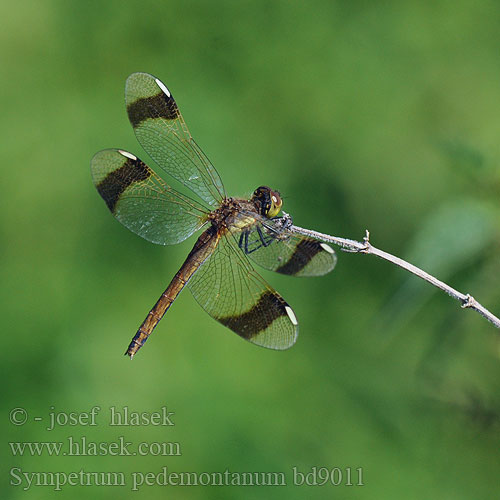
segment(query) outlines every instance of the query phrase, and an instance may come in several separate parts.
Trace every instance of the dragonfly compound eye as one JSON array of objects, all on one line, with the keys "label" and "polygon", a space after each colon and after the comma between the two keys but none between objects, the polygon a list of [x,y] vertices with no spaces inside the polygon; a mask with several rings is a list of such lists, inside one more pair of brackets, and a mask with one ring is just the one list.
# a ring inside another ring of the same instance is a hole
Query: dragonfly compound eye
[{"label": "dragonfly compound eye", "polygon": [[277,216],[281,209],[282,205],[282,200],[278,191],[270,191],[271,206],[268,211],[267,216],[270,218]]}]

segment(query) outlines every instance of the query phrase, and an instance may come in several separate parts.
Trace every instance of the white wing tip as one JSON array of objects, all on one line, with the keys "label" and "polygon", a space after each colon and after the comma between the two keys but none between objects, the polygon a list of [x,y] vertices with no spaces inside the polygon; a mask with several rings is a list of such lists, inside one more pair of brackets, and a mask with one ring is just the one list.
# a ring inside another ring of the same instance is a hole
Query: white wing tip
[{"label": "white wing tip", "polygon": [[324,243],[320,243],[320,246],[327,252],[331,254],[333,254],[335,253],[333,249],[328,245]]},{"label": "white wing tip", "polygon": [[284,307],[293,325],[298,325],[298,322],[295,315],[294,311],[288,305]]},{"label": "white wing tip", "polygon": [[170,92],[166,86],[157,78],[155,78],[155,81],[156,83],[165,94],[170,98],[171,96]]},{"label": "white wing tip", "polygon": [[118,151],[121,155],[130,159],[134,161],[138,160],[137,159],[137,157],[131,153],[128,152],[123,150],[118,149]]}]

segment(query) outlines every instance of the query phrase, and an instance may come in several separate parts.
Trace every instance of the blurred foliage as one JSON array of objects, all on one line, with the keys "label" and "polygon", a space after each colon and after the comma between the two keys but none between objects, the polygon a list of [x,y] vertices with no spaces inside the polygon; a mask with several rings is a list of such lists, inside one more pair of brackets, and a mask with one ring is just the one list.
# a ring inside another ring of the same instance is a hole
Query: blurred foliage
[{"label": "blurred foliage", "polygon": [[[50,471],[158,471],[165,465],[172,471],[284,471],[289,484],[285,487],[142,487],[64,487],[59,498],[75,498],[240,498],[492,498],[498,490],[500,386],[498,332],[482,318],[386,262],[340,252],[337,269],[329,277],[301,280],[262,273],[292,303],[302,326],[298,344],[288,352],[272,352],[247,344],[209,318],[185,292],[132,363],[121,356],[135,330],[178,268],[195,240],[167,248],[154,246],[127,231],[110,216],[91,183],[88,163],[95,150],[118,146],[142,154],[124,113],[123,85],[130,72],[147,71],[160,77],[172,90],[197,141],[217,166],[228,192],[244,196],[263,183],[279,189],[296,224],[340,236],[360,238],[368,227],[374,245],[411,260],[499,313],[500,121],[500,7],[496,1],[415,2],[277,1],[214,2],[27,0],[0,3],[2,26],[0,37],[3,178],[0,257],[1,303],[6,355],[2,367],[5,383],[1,408],[5,432],[2,498],[24,498],[22,487],[9,485],[12,466],[27,472]],[[60,441],[70,436],[96,441],[180,441],[183,456],[92,457],[11,456],[7,441]],[[293,487],[293,466],[306,473],[313,467],[363,467],[364,487]],[[175,415],[175,427],[110,427],[107,423],[110,405],[149,412],[166,405]],[[46,429],[48,411],[89,411],[95,404],[102,407],[98,426]],[[32,420],[18,428],[8,423],[8,412],[15,407],[26,408]],[[31,498],[50,498],[54,493],[50,487],[31,487]]]}]

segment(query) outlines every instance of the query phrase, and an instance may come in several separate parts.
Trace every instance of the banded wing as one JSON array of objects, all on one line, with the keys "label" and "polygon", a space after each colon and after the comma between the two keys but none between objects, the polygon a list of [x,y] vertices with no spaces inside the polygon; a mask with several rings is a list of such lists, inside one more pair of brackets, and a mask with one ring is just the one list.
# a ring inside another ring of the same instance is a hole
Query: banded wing
[{"label": "banded wing", "polygon": [[231,236],[222,235],[218,244],[211,256],[207,258],[187,284],[195,298],[208,314],[243,338],[257,345],[273,349],[283,350],[289,348],[295,343],[298,333],[298,324],[293,310],[277,292],[271,288],[253,268],[248,260],[237,247],[234,240]]},{"label": "banded wing", "polygon": [[217,172],[208,159],[192,138],[175,101],[168,89],[162,82],[150,74],[142,73],[133,73],[127,78],[125,96],[128,115],[138,140],[145,150],[158,165],[166,172],[191,190],[212,207],[217,206],[224,197],[224,190],[222,182]]},{"label": "banded wing", "polygon": [[206,211],[202,205],[171,188],[144,163],[132,154],[118,149],[107,149],[96,153],[91,161],[92,178],[97,190],[114,216],[130,230],[149,241],[159,244],[174,244],[183,241],[203,225],[206,220]]},{"label": "banded wing", "polygon": [[304,277],[320,276],[332,271],[336,264],[337,258],[333,249],[328,245],[313,239],[293,234],[284,229],[277,228],[274,224],[272,219],[253,226],[239,235],[238,245],[242,251],[256,263],[266,269],[283,274]]}]

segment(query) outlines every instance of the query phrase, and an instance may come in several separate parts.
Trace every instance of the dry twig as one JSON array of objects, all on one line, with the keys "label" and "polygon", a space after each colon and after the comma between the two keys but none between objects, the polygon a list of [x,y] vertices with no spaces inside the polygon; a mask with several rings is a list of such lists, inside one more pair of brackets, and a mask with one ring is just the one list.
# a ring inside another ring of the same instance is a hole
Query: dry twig
[{"label": "dry twig", "polygon": [[362,242],[333,236],[302,228],[293,225],[289,225],[288,230],[298,234],[340,246],[346,252],[370,254],[390,262],[408,271],[442,290],[461,303],[461,307],[471,309],[475,311],[492,323],[495,327],[500,328],[500,319],[494,315],[477,301],[469,294],[464,294],[458,291],[419,268],[397,257],[375,247],[370,243],[368,229]]}]

